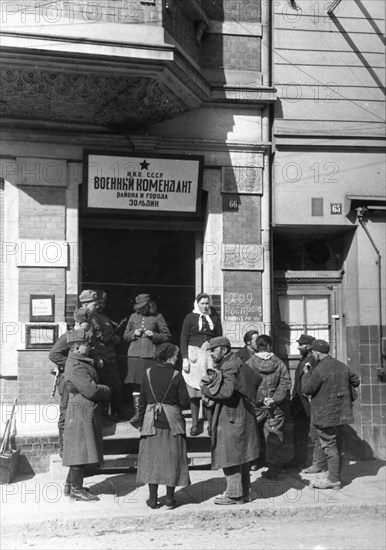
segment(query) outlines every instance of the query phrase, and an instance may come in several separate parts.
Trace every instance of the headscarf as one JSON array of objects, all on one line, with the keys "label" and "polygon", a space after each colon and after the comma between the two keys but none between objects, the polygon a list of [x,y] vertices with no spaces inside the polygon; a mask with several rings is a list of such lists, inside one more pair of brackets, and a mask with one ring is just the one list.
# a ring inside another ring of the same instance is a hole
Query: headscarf
[{"label": "headscarf", "polygon": [[197,313],[199,316],[198,326],[200,331],[202,330],[203,321],[203,317],[205,318],[209,326],[209,330],[213,330],[214,326],[213,322],[210,316],[211,312],[211,308],[209,306],[209,309],[208,314],[203,314],[200,310],[198,305],[197,300],[195,300],[194,305],[193,313]]},{"label": "headscarf", "polygon": [[158,346],[157,347],[155,351],[155,358],[161,362],[165,362],[169,359],[173,357],[175,353],[177,348],[178,347],[173,344],[169,343],[163,343]]}]

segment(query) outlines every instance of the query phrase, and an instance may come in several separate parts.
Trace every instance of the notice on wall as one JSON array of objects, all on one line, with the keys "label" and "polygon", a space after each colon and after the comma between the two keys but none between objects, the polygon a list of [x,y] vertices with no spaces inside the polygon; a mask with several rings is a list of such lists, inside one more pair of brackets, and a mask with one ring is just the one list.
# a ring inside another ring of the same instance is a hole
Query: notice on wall
[{"label": "notice on wall", "polygon": [[127,155],[105,155],[90,153],[86,153],[85,164],[87,168],[87,184],[86,207],[91,210],[131,210],[141,212],[185,214],[195,215],[199,213],[200,197],[202,182],[203,156],[162,156],[142,154],[141,156]]},{"label": "notice on wall", "polygon": [[224,318],[226,321],[241,322],[261,322],[262,318],[261,295],[257,296],[252,292],[226,292],[224,296]]}]

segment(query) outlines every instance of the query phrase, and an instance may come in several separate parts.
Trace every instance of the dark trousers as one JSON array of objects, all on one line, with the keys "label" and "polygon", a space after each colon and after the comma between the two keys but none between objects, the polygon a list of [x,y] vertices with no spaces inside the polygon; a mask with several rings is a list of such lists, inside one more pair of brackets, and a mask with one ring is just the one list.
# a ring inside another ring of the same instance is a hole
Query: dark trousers
[{"label": "dark trousers", "polygon": [[232,498],[239,498],[243,496],[247,496],[250,488],[250,484],[249,463],[245,463],[245,464],[223,468],[223,471],[226,478],[227,485],[225,493],[226,496]]},{"label": "dark trousers", "polygon": [[321,446],[327,463],[328,471],[328,477],[329,481],[334,482],[340,481],[340,475],[342,464],[343,452],[343,426],[321,427],[315,426],[316,430],[318,434]]},{"label": "dark trousers", "polygon": [[258,417],[258,430],[261,443],[263,443],[262,448],[265,452],[265,460],[269,468],[277,469],[281,467],[283,460],[282,453],[282,449],[284,438],[283,428],[284,426],[285,417],[284,413],[271,415],[272,413],[267,411],[265,417]]},{"label": "dark trousers", "polygon": [[293,460],[300,466],[306,466],[308,459],[308,443],[310,431],[310,418],[304,413],[300,411],[293,419],[293,443],[294,455]]},{"label": "dark trousers", "polygon": [[313,446],[312,465],[316,466],[321,469],[326,468],[327,466],[327,462],[325,454],[322,448],[321,443],[317,429],[313,424],[310,424],[310,436]]}]

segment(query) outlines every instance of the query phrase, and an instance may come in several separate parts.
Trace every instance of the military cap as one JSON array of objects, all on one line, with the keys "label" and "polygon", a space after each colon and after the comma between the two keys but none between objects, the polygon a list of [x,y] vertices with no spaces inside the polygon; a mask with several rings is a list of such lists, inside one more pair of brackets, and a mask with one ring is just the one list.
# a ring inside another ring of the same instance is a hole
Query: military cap
[{"label": "military cap", "polygon": [[136,310],[140,309],[145,305],[151,301],[151,296],[148,294],[139,294],[135,299],[134,309]]},{"label": "military cap", "polygon": [[85,343],[86,341],[86,334],[84,330],[79,328],[74,328],[67,332],[67,342],[70,344],[81,343]]},{"label": "military cap", "polygon": [[79,301],[82,303],[86,303],[96,301],[98,298],[98,296],[96,292],[92,290],[83,290],[80,295],[79,297]]}]

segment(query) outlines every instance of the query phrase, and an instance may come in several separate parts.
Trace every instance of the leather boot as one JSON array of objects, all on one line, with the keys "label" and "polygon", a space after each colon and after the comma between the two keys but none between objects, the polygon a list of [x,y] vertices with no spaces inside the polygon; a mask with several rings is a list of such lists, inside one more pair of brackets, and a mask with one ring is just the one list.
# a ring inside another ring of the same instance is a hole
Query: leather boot
[{"label": "leather boot", "polygon": [[94,495],[85,490],[86,489],[82,487],[80,488],[72,488],[70,494],[70,498],[71,500],[82,501],[98,501],[101,499],[96,495]]},{"label": "leather boot", "polygon": [[133,394],[133,405],[135,414],[134,415],[129,421],[133,426],[134,427],[138,429],[140,425],[139,405],[139,399],[140,395],[137,393],[138,394]]}]

